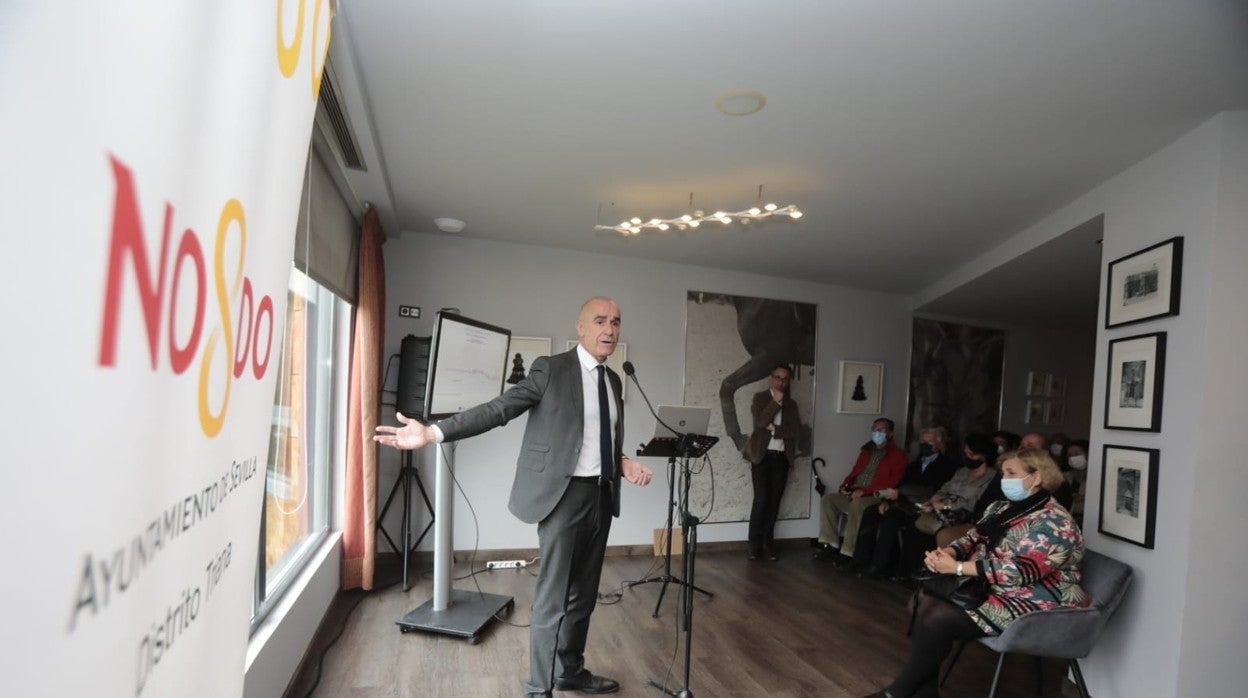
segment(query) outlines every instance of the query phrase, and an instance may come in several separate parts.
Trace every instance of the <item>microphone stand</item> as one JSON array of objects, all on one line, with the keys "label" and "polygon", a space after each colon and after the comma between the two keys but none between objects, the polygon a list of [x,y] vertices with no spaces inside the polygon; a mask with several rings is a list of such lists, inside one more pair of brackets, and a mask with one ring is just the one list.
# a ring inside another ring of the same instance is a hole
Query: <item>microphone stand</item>
[{"label": "microphone stand", "polygon": [[[668,455],[669,501],[665,531],[664,570],[662,575],[628,583],[628,588],[649,583],[663,583],[652,616],[657,618],[669,583],[675,583],[684,587],[688,587],[709,597],[714,597],[713,593],[693,585],[689,569],[686,573],[687,581],[671,574],[673,516],[676,506],[675,490],[676,484],[676,461],[678,456],[683,456],[683,471],[684,497],[688,496],[689,475],[688,462],[688,444],[690,435],[676,430],[661,420],[658,416],[637,379],[631,362],[625,362],[624,367],[626,375],[630,377],[642,395],[650,411],[657,421],[677,436],[678,449]],[[686,566],[691,567],[692,552],[690,548],[689,531],[682,520],[682,533]],[[682,515],[687,515],[687,510],[682,510]],[[697,521],[694,517],[695,527]]]}]

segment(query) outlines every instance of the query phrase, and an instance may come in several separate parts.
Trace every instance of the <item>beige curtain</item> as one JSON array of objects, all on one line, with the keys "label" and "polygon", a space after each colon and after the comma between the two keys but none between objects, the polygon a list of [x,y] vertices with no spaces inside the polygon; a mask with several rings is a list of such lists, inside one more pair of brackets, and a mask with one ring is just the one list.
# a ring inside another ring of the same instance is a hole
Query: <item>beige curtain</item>
[{"label": "beige curtain", "polygon": [[376,517],[378,448],[372,438],[378,419],[385,303],[385,286],[382,247],[384,240],[376,210],[370,207],[365,214],[359,249],[358,289],[351,357],[343,544],[342,589],[362,588],[369,591],[373,588],[376,551]]}]

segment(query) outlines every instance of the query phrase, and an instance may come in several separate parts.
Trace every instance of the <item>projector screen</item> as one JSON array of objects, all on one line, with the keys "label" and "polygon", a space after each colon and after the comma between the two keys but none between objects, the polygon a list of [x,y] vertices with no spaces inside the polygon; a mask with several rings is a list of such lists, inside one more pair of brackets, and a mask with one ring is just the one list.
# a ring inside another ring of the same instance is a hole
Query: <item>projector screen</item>
[{"label": "projector screen", "polygon": [[450,313],[439,312],[435,323],[424,406],[424,422],[441,419],[495,398],[503,393],[511,331]]}]

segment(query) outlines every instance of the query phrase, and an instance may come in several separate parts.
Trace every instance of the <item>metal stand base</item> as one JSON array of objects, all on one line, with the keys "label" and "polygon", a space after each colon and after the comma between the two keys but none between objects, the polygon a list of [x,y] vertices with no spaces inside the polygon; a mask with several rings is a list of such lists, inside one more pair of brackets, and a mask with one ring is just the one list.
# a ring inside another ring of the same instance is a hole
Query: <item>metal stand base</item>
[{"label": "metal stand base", "polygon": [[509,615],[514,608],[514,597],[492,594],[483,594],[475,591],[451,590],[451,604],[443,611],[434,611],[432,599],[408,613],[396,622],[402,632],[406,633],[418,630],[446,634],[466,638],[469,644],[476,645],[480,640],[480,631],[504,609]]}]

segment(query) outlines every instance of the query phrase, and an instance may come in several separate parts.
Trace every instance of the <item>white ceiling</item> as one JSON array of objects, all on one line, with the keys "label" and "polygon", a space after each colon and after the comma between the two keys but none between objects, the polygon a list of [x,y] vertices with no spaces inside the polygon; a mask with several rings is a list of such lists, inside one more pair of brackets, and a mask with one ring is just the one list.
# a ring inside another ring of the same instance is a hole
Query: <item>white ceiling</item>
[{"label": "white ceiling", "polygon": [[[956,0],[895,2],[814,0],[424,1],[340,0],[332,56],[346,107],[362,144],[368,171],[349,175],[357,195],[376,204],[388,233],[437,233],[432,219],[445,216],[466,221],[465,236],[654,259],[912,294],[1223,110],[1248,107],[1248,2],[1201,0]],[[624,237],[592,229],[629,218],[674,217],[692,208],[740,210],[756,204],[760,184],[764,201],[798,204],[807,215],[800,221]],[[767,107],[751,117],[725,117],[713,108],[717,94],[742,87],[763,92]]]}]

